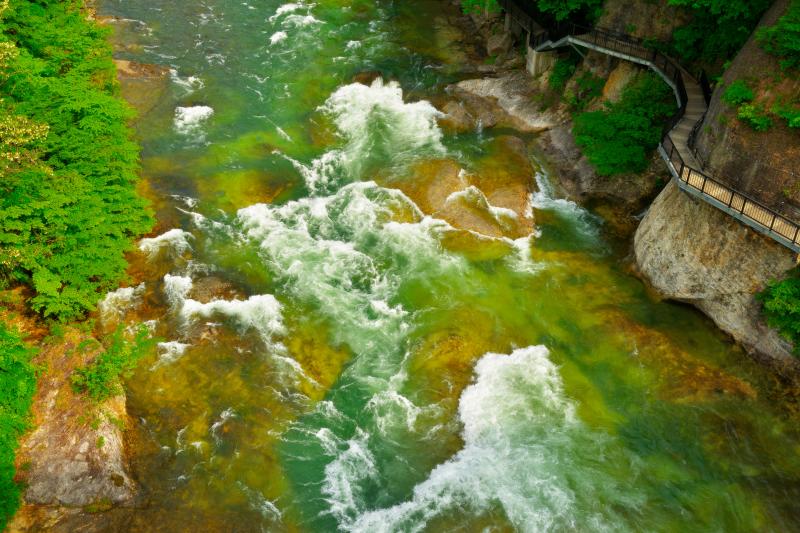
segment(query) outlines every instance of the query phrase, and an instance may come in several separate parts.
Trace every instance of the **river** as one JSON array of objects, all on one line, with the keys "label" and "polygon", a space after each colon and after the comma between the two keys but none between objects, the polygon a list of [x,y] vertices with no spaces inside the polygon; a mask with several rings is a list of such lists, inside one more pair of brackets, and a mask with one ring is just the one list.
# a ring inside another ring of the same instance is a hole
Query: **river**
[{"label": "river", "polygon": [[[118,57],[171,67],[169,80],[137,123],[145,190],[157,209],[160,237],[144,240],[130,272],[137,283],[107,297],[102,326],[147,324],[163,341],[127,380],[132,469],[143,498],[126,523],[131,530],[182,531],[789,531],[800,520],[800,442],[797,419],[779,384],[692,308],[656,301],[629,271],[628,249],[598,217],[554,195],[548,174],[529,153],[537,185],[527,200],[537,226],[530,236],[453,239],[454,230],[405,194],[431,162],[449,161],[468,174],[514,173],[501,129],[455,134],[441,130],[431,100],[460,78],[467,62],[458,29],[446,23],[458,8],[431,0],[338,2],[102,0],[100,13],[117,16]],[[499,224],[518,215],[490,205],[473,189],[480,207]],[[379,72],[382,77],[366,86],[352,81],[363,72]]]}]

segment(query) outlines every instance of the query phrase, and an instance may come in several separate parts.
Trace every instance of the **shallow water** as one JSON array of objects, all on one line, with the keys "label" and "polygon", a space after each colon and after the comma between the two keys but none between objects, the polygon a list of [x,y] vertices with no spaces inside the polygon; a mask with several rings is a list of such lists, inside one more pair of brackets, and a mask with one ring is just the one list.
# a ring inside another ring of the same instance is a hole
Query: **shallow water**
[{"label": "shallow water", "polygon": [[[135,473],[144,499],[125,524],[134,530],[305,531],[551,531],[574,530],[742,531],[794,529],[800,485],[797,420],[782,400],[782,389],[697,313],[683,306],[654,302],[626,267],[626,247],[607,234],[600,219],[553,194],[546,174],[536,163],[538,190],[530,199],[537,226],[531,238],[454,241],[450,225],[427,215],[404,193],[377,183],[404,183],[417,163],[447,157],[468,172],[507,172],[507,156],[491,130],[462,135],[444,134],[427,99],[441,96],[446,84],[460,78],[466,60],[458,31],[446,23],[454,8],[433,1],[383,2],[185,2],[103,0],[100,11],[126,19],[116,22],[121,58],[171,66],[173,74],[136,126],[143,150],[143,174],[159,213],[160,236],[142,241],[132,271],[138,285],[111,295],[102,309],[104,329],[118,322],[148,323],[163,342],[127,381],[128,408],[138,425],[130,432]],[[355,74],[378,70],[384,79],[369,86],[351,83]]]}]

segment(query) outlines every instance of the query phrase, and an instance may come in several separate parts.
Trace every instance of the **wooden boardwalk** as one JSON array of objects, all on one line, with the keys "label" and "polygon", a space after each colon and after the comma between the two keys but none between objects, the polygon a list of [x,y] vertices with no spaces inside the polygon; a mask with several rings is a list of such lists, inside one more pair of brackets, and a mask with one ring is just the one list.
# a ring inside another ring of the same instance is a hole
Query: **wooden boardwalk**
[{"label": "wooden boardwalk", "polygon": [[658,149],[678,186],[684,191],[714,206],[759,232],[766,235],[795,252],[800,254],[800,225],[744,194],[718,181],[702,171],[692,149],[695,136],[704,119],[707,109],[706,97],[700,83],[675,61],[648,46],[642,41],[633,37],[598,28],[589,28],[573,25],[557,28],[552,32],[542,31],[525,9],[512,0],[501,0],[500,5],[527,34],[527,42],[534,53],[541,53],[572,45],[589,49],[648,67],[656,73],[673,89],[678,109],[667,125]]}]

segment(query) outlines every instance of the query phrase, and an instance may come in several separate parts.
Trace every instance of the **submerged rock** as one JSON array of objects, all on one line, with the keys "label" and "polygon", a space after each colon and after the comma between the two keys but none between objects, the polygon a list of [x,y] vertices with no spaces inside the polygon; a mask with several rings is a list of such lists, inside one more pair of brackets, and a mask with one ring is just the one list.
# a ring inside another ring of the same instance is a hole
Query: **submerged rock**
[{"label": "submerged rock", "polygon": [[696,357],[677,346],[668,336],[654,329],[646,327],[632,320],[621,313],[612,313],[608,318],[608,324],[616,333],[624,335],[627,340],[633,340],[637,349],[635,356],[645,362],[649,368],[657,372],[660,394],[665,400],[683,402],[697,402],[713,400],[721,396],[733,396],[743,398],[755,398],[757,393],[751,384],[731,374]]},{"label": "submerged rock", "polygon": [[144,115],[153,109],[163,98],[168,88],[170,70],[166,67],[156,65],[139,63],[132,61],[116,59],[117,75],[120,82],[122,95],[129,104],[137,110],[139,116]]},{"label": "submerged rock", "polygon": [[[534,227],[533,213],[530,205],[529,196],[536,188],[533,171],[524,142],[516,137],[503,136],[495,139],[488,145],[489,155],[478,161],[474,172],[463,169],[458,162],[447,159],[436,159],[423,161],[414,165],[407,176],[385,180],[383,185],[400,189],[426,214],[445,220],[455,228],[492,238],[519,238],[530,234]],[[458,241],[464,243],[463,235]]]}]

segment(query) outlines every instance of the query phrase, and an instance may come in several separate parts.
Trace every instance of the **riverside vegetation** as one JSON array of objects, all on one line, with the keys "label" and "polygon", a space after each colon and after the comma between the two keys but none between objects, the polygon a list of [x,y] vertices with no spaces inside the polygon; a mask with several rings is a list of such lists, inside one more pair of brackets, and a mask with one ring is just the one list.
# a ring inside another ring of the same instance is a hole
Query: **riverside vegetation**
[{"label": "riverside vegetation", "polygon": [[[234,524],[268,531],[558,529],[685,531],[694,527],[726,531],[785,530],[795,520],[800,461],[793,453],[800,436],[773,380],[696,311],[649,298],[642,284],[623,269],[619,243],[593,214],[564,199],[554,198],[548,176],[527,153],[536,136],[488,126],[453,134],[440,127],[434,102],[472,70],[455,6],[436,0],[322,0],[308,4],[269,0],[257,3],[106,0],[100,4],[124,37],[124,59],[171,68],[160,101],[136,123],[144,174],[157,197],[162,235],[143,240],[132,257],[135,283],[107,295],[97,326],[108,334],[104,353],[72,375],[71,387],[98,403],[121,390],[118,375],[130,373],[124,389],[132,420],[125,438],[142,504],[107,510],[109,501],[70,511],[57,526],[64,530],[228,530]],[[567,63],[552,85],[573,89],[563,100],[582,129],[581,146],[609,174],[640,169],[674,100],[650,75],[639,73],[614,104],[599,106],[603,79]],[[61,108],[59,88],[52,117],[18,93],[6,103],[19,132],[14,165],[46,167],[69,176],[56,135],[106,133],[97,116],[85,123]],[[71,293],[72,273],[44,264],[60,282],[60,291],[39,292],[32,263],[9,262],[7,284],[28,284],[38,312],[58,322],[86,315],[123,274],[81,277]],[[50,38],[33,38],[32,20],[54,22],[41,33],[62,34],[62,14],[99,37],[105,32],[85,21],[80,3],[12,2],[7,33],[15,54],[46,63]],[[82,194],[104,196],[109,181],[128,193],[139,214],[109,200],[116,212],[102,224],[133,222],[108,241],[108,257],[122,259],[136,233],[147,231],[150,218],[133,192],[134,148],[123,134],[118,161],[130,179],[118,183],[95,174]],[[592,20],[600,1],[535,2],[553,20]],[[102,69],[91,79],[106,88],[102,108],[117,97],[113,74]],[[59,63],[39,98],[45,98],[79,63]],[[603,145],[616,141],[606,123],[637,147],[617,154]],[[56,228],[36,242],[55,259]],[[100,117],[122,125],[129,111],[115,108]],[[34,354],[11,332],[21,362]],[[72,54],[77,31],[59,41]],[[75,176],[93,167],[87,153]],[[95,59],[109,57],[99,40]],[[15,365],[24,378],[36,369]]]},{"label": "riverside vegetation", "polygon": [[[32,292],[28,305],[42,317],[64,322],[83,319],[105,292],[114,289],[124,276],[127,264],[124,256],[137,236],[150,230],[153,221],[146,202],[135,192],[139,153],[127,124],[133,113],[120,97],[107,31],[89,19],[83,1],[50,2],[19,0],[1,0],[0,5],[0,227],[0,289],[26,284]],[[14,454],[19,436],[27,427],[28,414],[35,389],[35,373],[30,361],[33,353],[14,329],[0,323],[0,528],[18,506],[19,488],[14,482]],[[96,400],[116,392],[117,375],[135,361],[135,353],[118,334],[112,340],[110,350],[75,375],[75,386]]]}]

